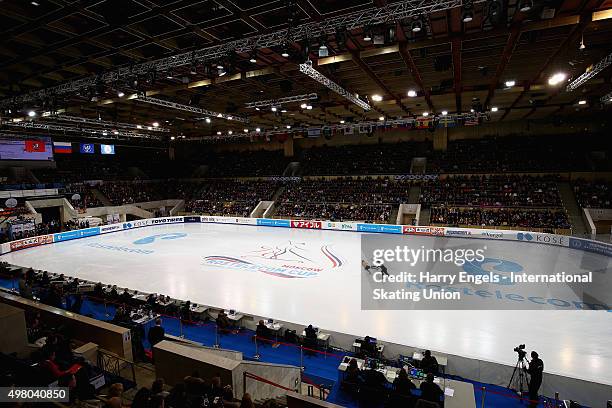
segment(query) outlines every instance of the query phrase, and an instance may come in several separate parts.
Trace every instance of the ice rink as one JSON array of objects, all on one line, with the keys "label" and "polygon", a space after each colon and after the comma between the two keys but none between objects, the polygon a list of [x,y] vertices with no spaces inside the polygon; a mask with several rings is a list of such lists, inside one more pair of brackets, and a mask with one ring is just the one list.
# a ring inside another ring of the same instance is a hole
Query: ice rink
[{"label": "ice rink", "polygon": [[[600,311],[490,310],[485,311],[403,310],[361,311],[361,233],[197,223],[164,225],[118,232],[28,249],[4,255],[2,260],[21,266],[35,268],[148,292],[161,293],[180,299],[301,324],[313,324],[327,330],[362,336],[368,334],[381,340],[494,362],[514,365],[516,358],[513,348],[524,342],[529,350],[538,350],[546,365],[546,372],[612,385],[612,313]],[[487,241],[487,257],[521,265],[527,271],[549,268],[553,271],[579,272],[590,271],[612,277],[610,258],[560,247],[518,242]],[[409,236],[401,239],[410,239],[416,246],[437,247],[468,241],[473,246],[477,240]]]}]

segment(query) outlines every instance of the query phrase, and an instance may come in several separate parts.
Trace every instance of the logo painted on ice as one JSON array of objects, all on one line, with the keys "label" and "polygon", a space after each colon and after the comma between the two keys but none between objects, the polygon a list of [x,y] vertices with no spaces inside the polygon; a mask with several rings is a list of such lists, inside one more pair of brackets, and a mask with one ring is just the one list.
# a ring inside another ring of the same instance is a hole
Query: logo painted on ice
[{"label": "logo painted on ice", "polygon": [[504,285],[512,285],[514,284],[510,279],[509,273],[513,272],[516,273],[523,271],[524,268],[519,264],[512,261],[494,258],[486,258],[481,261],[466,262],[463,266],[463,270],[469,274],[474,275],[489,275],[491,272],[498,276],[500,280],[497,284]]},{"label": "logo painted on ice", "polygon": [[133,244],[140,245],[150,244],[154,242],[158,238],[162,240],[172,240],[186,237],[188,235],[185,233],[165,233],[163,234],[159,234],[146,237],[137,240],[133,242]]}]

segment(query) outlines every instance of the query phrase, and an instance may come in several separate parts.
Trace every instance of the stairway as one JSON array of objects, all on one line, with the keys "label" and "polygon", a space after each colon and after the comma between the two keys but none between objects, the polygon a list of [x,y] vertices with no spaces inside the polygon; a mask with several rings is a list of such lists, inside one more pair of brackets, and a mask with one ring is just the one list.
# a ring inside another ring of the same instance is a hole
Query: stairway
[{"label": "stairway", "polygon": [[582,208],[578,204],[573,190],[569,182],[558,182],[557,186],[561,199],[562,203],[568,214],[571,226],[572,226],[572,234],[575,236],[585,236],[587,232],[587,229],[583,220],[582,213]]},{"label": "stairway", "polygon": [[416,185],[411,187],[409,191],[408,202],[410,204],[418,204],[420,199],[420,197],[421,187]]},{"label": "stairway", "polygon": [[420,213],[419,219],[417,221],[417,225],[426,225],[424,226],[430,225],[430,219],[431,213],[430,208],[423,208],[422,206]]},{"label": "stairway", "polygon": [[96,188],[92,188],[91,191],[92,193],[105,207],[114,205],[110,202],[110,201],[101,191]]}]

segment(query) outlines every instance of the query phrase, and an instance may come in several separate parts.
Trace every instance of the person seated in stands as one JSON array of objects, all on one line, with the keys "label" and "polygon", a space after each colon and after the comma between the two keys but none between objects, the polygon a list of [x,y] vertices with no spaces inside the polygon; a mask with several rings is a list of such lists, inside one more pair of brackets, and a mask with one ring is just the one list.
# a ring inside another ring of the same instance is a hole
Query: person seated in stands
[{"label": "person seated in stands", "polygon": [[227,315],[223,309],[222,309],[217,316],[216,321],[218,328],[222,330],[227,330],[232,328],[232,325]]},{"label": "person seated in stands", "polygon": [[422,382],[420,386],[421,394],[421,399],[432,402],[440,403],[440,399],[443,394],[443,392],[439,386],[434,383],[434,373],[427,373],[426,380]]},{"label": "person seated in stands", "polygon": [[362,396],[366,406],[378,406],[378,404],[386,398],[386,388],[387,380],[384,374],[377,370],[377,361],[371,360],[368,368],[362,372],[363,386],[360,390],[360,394],[364,393]]},{"label": "person seated in stands", "polygon": [[258,324],[256,328],[256,335],[258,338],[267,339],[270,337],[270,331],[266,325],[265,324],[263,320],[259,320]]},{"label": "person seated in stands", "polygon": [[240,408],[255,408],[255,406],[251,396],[249,393],[245,393],[242,398],[240,405]]},{"label": "person seated in stands", "polygon": [[43,271],[40,281],[41,285],[46,286],[50,283],[50,279],[49,275],[47,271]]},{"label": "person seated in stands", "polygon": [[107,407],[110,408],[121,408],[123,405],[123,393],[124,389],[123,384],[119,383],[114,383],[109,387]]},{"label": "person seated in stands", "polygon": [[393,388],[395,392],[401,395],[411,395],[413,389],[416,389],[416,385],[410,380],[406,371],[403,367],[399,372],[393,383]]},{"label": "person seated in stands", "polygon": [[240,402],[234,399],[234,394],[233,389],[231,385],[227,385],[223,388],[223,392],[222,405],[223,407],[234,408],[239,408],[241,404],[240,403]]},{"label": "person seated in stands", "polygon": [[28,299],[32,299],[33,298],[32,289],[31,285],[28,282],[25,276],[22,275],[18,281],[19,295],[24,298]]},{"label": "person seated in stands", "polygon": [[124,288],[124,290],[121,294],[119,298],[120,303],[129,304],[131,304],[132,299],[132,295],[129,292],[127,288]]},{"label": "person seated in stands", "polygon": [[155,320],[155,326],[149,329],[148,336],[148,340],[151,345],[151,348],[156,344],[163,340],[164,340],[165,335],[165,331],[163,327],[161,325],[162,321],[160,317]]},{"label": "person seated in stands", "polygon": [[162,378],[158,378],[152,383],[151,390],[151,394],[154,395],[158,395],[164,398],[166,398],[169,394],[169,392],[165,391],[164,388],[165,384],[165,380]]},{"label": "person seated in stands", "polygon": [[73,292],[77,291],[77,290],[79,283],[78,279],[75,277],[73,280],[68,283],[67,288],[68,291]]},{"label": "person seated in stands", "polygon": [[421,361],[421,368],[425,373],[429,373],[438,374],[439,369],[439,365],[436,358],[435,357],[431,355],[431,351],[430,350],[426,350],[423,355],[423,359]]},{"label": "person seated in stands", "polygon": [[121,323],[129,322],[130,320],[130,314],[126,307],[122,306],[118,306],[116,310],[115,315],[113,319],[114,322]]},{"label": "person seated in stands", "polygon": [[215,376],[211,378],[211,382],[207,392],[206,393],[211,401],[211,402],[215,400],[217,397],[220,401],[223,397],[223,389],[221,379],[219,376]]},{"label": "person seated in stands", "polygon": [[149,408],[149,402],[151,395],[151,393],[149,389],[145,387],[141,387],[134,396],[132,401],[131,408]]},{"label": "person seated in stands", "polygon": [[104,297],[104,293],[102,284],[103,283],[99,282],[95,284],[93,291],[93,296],[98,299],[102,299]]}]

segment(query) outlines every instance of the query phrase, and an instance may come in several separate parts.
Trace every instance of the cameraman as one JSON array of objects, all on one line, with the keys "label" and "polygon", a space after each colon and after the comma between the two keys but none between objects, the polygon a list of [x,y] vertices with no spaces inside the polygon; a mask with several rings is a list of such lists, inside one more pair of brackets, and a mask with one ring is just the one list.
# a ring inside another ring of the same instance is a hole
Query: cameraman
[{"label": "cameraman", "polygon": [[536,351],[532,351],[531,356],[532,360],[529,362],[529,366],[526,370],[529,375],[530,373],[529,390],[529,397],[531,401],[530,406],[535,408],[538,404],[539,398],[538,392],[542,382],[542,379],[544,366],[543,362]]}]

